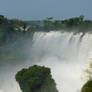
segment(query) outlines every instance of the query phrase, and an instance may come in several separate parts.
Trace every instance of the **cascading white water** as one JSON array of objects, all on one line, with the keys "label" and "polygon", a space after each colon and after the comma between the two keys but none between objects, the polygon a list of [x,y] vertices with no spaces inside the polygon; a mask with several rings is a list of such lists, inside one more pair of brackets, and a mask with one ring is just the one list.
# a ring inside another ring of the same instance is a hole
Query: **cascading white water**
[{"label": "cascading white water", "polygon": [[82,33],[74,35],[71,31],[71,33],[65,32],[64,33],[58,32],[52,32],[54,31],[46,33],[40,32],[38,34],[38,32],[34,34],[33,40],[32,47],[26,48],[24,49],[29,49],[29,54],[26,56],[29,56],[28,60],[24,62],[20,65],[18,64],[14,67],[15,66],[7,65],[3,66],[2,70],[0,70],[0,92],[21,92],[19,87],[15,80],[14,81],[14,77],[16,73],[16,72],[22,68],[27,67],[34,64],[43,65],[50,67],[52,72],[52,75],[55,80],[57,85],[57,90],[58,88],[59,92],[80,92],[80,90],[84,82],[84,81],[81,80],[82,73],[85,68],[87,63],[88,63],[88,59],[89,55],[92,50],[92,34],[90,34],[86,33],[83,37],[82,34]]}]

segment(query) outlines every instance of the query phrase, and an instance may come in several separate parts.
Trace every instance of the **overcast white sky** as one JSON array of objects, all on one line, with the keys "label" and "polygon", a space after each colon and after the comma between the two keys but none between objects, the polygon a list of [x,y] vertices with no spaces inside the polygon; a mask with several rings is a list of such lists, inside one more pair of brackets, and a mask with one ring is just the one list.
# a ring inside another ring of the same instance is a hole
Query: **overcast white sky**
[{"label": "overcast white sky", "polygon": [[80,15],[84,15],[86,18],[91,19],[92,19],[92,0],[0,0],[0,14],[3,15],[4,15],[9,18],[17,18],[25,20],[34,20],[45,19],[46,17],[50,17],[52,16],[57,19],[63,19],[71,17],[79,16]]}]

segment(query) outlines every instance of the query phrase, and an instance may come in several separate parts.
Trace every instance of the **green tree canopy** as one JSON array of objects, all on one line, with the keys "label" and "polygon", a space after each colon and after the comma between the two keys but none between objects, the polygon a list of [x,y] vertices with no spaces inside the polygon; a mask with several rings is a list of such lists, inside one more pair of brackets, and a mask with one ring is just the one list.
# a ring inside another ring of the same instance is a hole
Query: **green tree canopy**
[{"label": "green tree canopy", "polygon": [[92,92],[92,80],[89,80],[83,87],[81,92]]},{"label": "green tree canopy", "polygon": [[[22,91],[25,92],[57,92],[57,89],[56,91],[54,80],[52,78],[51,73],[49,68],[43,66],[39,66],[35,65],[31,67],[30,67],[27,69],[23,69],[16,74],[16,79],[19,84]],[[54,91],[51,91],[52,90]]]}]

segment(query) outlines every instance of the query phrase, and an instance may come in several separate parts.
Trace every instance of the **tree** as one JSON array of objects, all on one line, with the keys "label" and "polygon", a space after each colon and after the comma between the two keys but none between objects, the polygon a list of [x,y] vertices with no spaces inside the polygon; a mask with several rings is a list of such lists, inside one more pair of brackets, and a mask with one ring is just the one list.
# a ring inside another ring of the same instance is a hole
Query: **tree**
[{"label": "tree", "polygon": [[80,15],[79,17],[80,21],[83,21],[84,19],[84,15]]},{"label": "tree", "polygon": [[61,27],[61,21],[59,20],[55,20],[53,23],[55,29],[60,29]]},{"label": "tree", "polygon": [[57,92],[57,89],[56,89],[54,80],[52,78],[51,73],[49,68],[43,66],[39,66],[36,65],[32,66],[27,69],[23,69],[16,74],[16,80],[19,84],[22,91],[25,92]]},{"label": "tree", "polygon": [[92,92],[92,80],[89,80],[83,87],[81,91],[82,92]]},{"label": "tree", "polygon": [[8,23],[7,22],[7,18],[6,18],[2,15],[0,15],[0,24]]},{"label": "tree", "polygon": [[87,84],[86,82],[82,88],[82,92],[92,92],[92,58],[90,58],[90,61],[89,66],[85,71],[86,76],[88,79]]},{"label": "tree", "polygon": [[47,18],[43,21],[44,25],[44,29],[49,30],[53,29],[53,17],[48,17],[50,18]]}]

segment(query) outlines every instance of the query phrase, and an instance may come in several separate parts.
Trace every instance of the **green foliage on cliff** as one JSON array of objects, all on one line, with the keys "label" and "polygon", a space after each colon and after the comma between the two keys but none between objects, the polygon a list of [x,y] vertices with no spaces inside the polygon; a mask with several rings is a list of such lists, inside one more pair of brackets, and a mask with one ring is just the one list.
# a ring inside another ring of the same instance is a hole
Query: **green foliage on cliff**
[{"label": "green foliage on cliff", "polygon": [[16,74],[16,80],[19,84],[22,91],[25,92],[58,92],[56,88],[56,85],[53,79],[52,78],[51,73],[49,68],[43,66],[39,66],[35,65],[31,67],[30,67],[27,69],[23,69]]},{"label": "green foliage on cliff", "polygon": [[62,20],[54,20],[53,17],[45,18],[47,19],[37,22],[36,21],[33,25],[30,20],[30,24],[32,24],[31,27],[32,30],[39,31],[47,31],[56,30],[54,31],[58,30],[61,30],[61,32],[64,28],[66,32],[67,31],[71,31],[71,29],[74,33],[76,31],[72,29],[75,29],[79,31],[77,32],[89,32],[92,28],[92,20],[88,20],[84,19],[84,16],[82,15],[78,17],[73,17],[68,19]]},{"label": "green foliage on cliff", "polygon": [[[15,30],[15,28],[24,27],[24,29],[26,25],[27,27],[27,23],[18,19],[8,19],[2,15],[0,15],[0,30]],[[20,30],[19,29],[19,31],[20,31]]]},{"label": "green foliage on cliff", "polygon": [[[54,30],[56,31],[57,30],[63,31],[63,29],[66,31],[70,32],[71,31],[75,32],[76,33],[83,32],[83,33],[87,32],[91,32],[90,31],[92,28],[92,20],[86,20],[85,21],[84,16],[75,17],[63,20],[54,20],[53,17],[47,18],[44,20],[36,22],[38,21],[32,21],[28,22],[22,21],[18,19],[8,19],[2,15],[0,15],[0,43],[2,43],[6,41],[8,36],[8,39],[10,36],[10,39],[14,39],[11,37],[15,37],[16,40],[17,36],[17,35],[21,35],[24,31],[24,33],[27,32],[27,33],[30,32],[40,32],[38,31],[46,32]],[[77,30],[71,30],[73,29],[77,29],[78,32],[75,31]]]},{"label": "green foliage on cliff", "polygon": [[89,80],[83,87],[81,92],[92,92],[92,80]]},{"label": "green foliage on cliff", "polygon": [[[2,15],[0,15],[0,44],[1,42],[0,46],[1,45],[6,42],[9,37],[10,41],[13,39],[17,38],[17,35],[20,35],[20,32],[22,34],[25,30],[28,24],[28,23],[25,22],[17,19],[8,19]],[[13,38],[14,37],[16,38]]]}]

